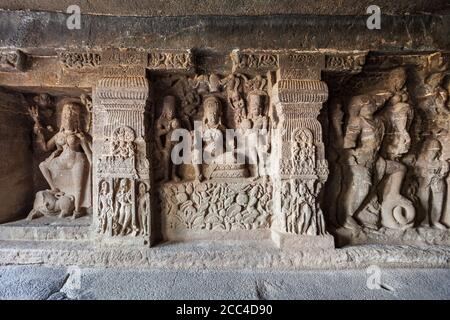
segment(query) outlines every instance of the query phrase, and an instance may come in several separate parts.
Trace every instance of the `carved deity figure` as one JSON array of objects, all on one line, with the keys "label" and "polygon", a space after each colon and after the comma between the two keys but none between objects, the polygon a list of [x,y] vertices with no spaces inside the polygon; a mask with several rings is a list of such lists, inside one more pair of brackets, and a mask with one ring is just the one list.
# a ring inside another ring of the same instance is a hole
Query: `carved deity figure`
[{"label": "carved deity figure", "polygon": [[66,103],[63,107],[61,117],[61,123],[59,131],[50,139],[46,141],[44,135],[44,130],[39,121],[39,111],[37,107],[30,107],[30,113],[35,122],[34,129],[36,136],[36,143],[43,151],[53,151],[49,157],[38,166],[52,191],[60,191],[66,194],[74,197],[74,209],[72,217],[74,218],[81,215],[81,207],[87,208],[91,207],[90,172],[92,155],[90,141],[80,126],[80,115],[79,106],[74,103]]},{"label": "carved deity figure", "polygon": [[[318,207],[316,198],[317,194],[313,193],[305,182],[298,180],[293,180],[293,181],[285,183],[283,187],[282,211],[286,221],[286,232],[302,235],[323,235],[326,233],[324,220],[322,211]],[[320,186],[316,189],[320,190]]]},{"label": "carved deity figure", "polygon": [[148,237],[149,234],[149,224],[150,202],[150,195],[148,191],[147,190],[147,185],[143,182],[142,181],[139,185],[138,198],[137,205],[138,203],[138,211],[139,223],[141,227],[141,233]]},{"label": "carved deity figure", "polygon": [[116,203],[116,216],[118,216],[118,222],[120,226],[119,234],[124,235],[129,234],[132,230],[137,231],[136,221],[133,212],[133,201],[132,194],[128,179],[120,179],[119,186],[115,197]]},{"label": "carved deity figure", "polygon": [[112,191],[108,182],[103,180],[100,184],[100,189],[98,197],[98,205],[99,227],[99,233],[109,234],[111,237],[113,234],[113,221],[114,215],[113,208]]},{"label": "carved deity figure", "polygon": [[342,210],[345,217],[341,217],[341,223],[344,227],[352,229],[359,228],[359,225],[354,218],[354,216],[363,204],[370,191],[372,186],[373,172],[383,138],[385,129],[382,121],[373,114],[377,111],[377,105],[373,98],[368,95],[360,95],[352,98],[349,105],[350,117],[345,135],[343,148],[347,150],[346,159],[344,159],[344,165],[345,169],[348,173],[344,175],[344,187],[342,193]]},{"label": "carved deity figure", "polygon": [[222,162],[224,154],[224,139],[225,127],[222,123],[222,118],[220,102],[215,96],[209,96],[204,100],[203,105],[204,113],[202,123],[202,138],[203,142],[199,141],[196,136],[194,139],[194,145],[193,156],[195,173],[197,181],[201,181],[205,178],[202,172],[201,159],[201,154],[208,156],[207,162],[213,165]]},{"label": "carved deity figure", "polygon": [[164,181],[172,180],[177,182],[181,179],[176,174],[177,167],[172,163],[171,154],[172,150],[176,142],[171,141],[171,136],[174,130],[179,129],[181,125],[180,121],[176,117],[176,101],[174,96],[165,96],[163,102],[163,107],[161,116],[158,119],[156,125],[156,145],[162,156],[162,160],[164,168]]},{"label": "carved deity figure", "polygon": [[226,85],[227,89],[227,96],[230,104],[233,109],[234,113],[234,123],[237,128],[240,128],[243,120],[247,118],[247,114],[245,106],[245,102],[241,95],[239,91],[239,87],[241,83],[240,77],[234,75],[229,77]]},{"label": "carved deity figure", "polygon": [[384,145],[385,169],[384,167],[385,184],[383,190],[383,199],[381,205],[381,222],[382,226],[393,229],[404,229],[413,227],[415,216],[415,209],[412,202],[401,194],[402,185],[407,172],[406,166],[402,163],[400,158],[409,151],[411,142],[410,136],[408,132],[414,113],[412,108],[408,102],[408,96],[406,92],[399,92],[392,97],[387,106],[385,115],[386,131]]},{"label": "carved deity figure", "polygon": [[250,133],[247,138],[248,154],[249,161],[252,168],[251,173],[252,177],[257,178],[261,176],[267,176],[266,167],[267,169],[268,153],[270,148],[269,129],[269,118],[264,113],[263,95],[257,92],[251,92],[248,97],[249,101],[248,109],[248,119],[250,123]]},{"label": "carved deity figure", "polygon": [[422,215],[423,220],[421,225],[441,229],[447,229],[441,222],[441,220],[443,213],[446,185],[445,179],[449,171],[449,166],[448,162],[441,160],[442,145],[436,138],[429,138],[424,143],[422,152],[418,158],[415,165],[416,169],[416,174],[419,182],[418,195],[421,203]]},{"label": "carved deity figure", "polygon": [[300,171],[303,174],[307,174],[307,171],[315,168],[315,147],[313,143],[313,136],[310,130],[306,129],[301,129],[296,132],[293,136],[292,143],[293,143],[292,152],[292,157],[293,167]]}]

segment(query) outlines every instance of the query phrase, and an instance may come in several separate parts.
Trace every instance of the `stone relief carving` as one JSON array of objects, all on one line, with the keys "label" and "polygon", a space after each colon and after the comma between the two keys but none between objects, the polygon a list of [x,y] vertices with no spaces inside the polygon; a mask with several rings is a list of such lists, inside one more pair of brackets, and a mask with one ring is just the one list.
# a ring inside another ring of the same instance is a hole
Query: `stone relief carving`
[{"label": "stone relief carving", "polygon": [[[80,216],[93,204],[98,234],[114,237],[135,236],[149,237],[152,206],[153,174],[167,228],[202,231],[215,230],[227,231],[277,228],[288,235],[326,236],[325,217],[337,229],[347,229],[353,233],[391,230],[402,232],[423,228],[445,230],[450,226],[449,207],[450,112],[448,68],[442,56],[433,54],[418,63],[408,59],[407,66],[362,68],[365,55],[328,55],[318,57],[314,54],[233,53],[234,73],[183,73],[192,67],[192,56],[188,53],[150,52],[139,52],[135,56],[115,55],[108,58],[67,53],[65,68],[83,69],[120,61],[126,64],[142,64],[158,72],[151,75],[154,96],[151,104],[147,105],[149,85],[143,77],[105,77],[100,81],[93,101],[86,93],[64,104],[61,109],[61,121],[42,121],[59,116],[54,106],[57,99],[45,94],[35,95],[30,113],[34,121],[35,144],[43,151],[52,152],[39,167],[50,189],[38,191],[28,219],[44,216]],[[175,129],[186,129],[195,143],[200,143],[201,157],[206,152],[212,158],[209,163],[198,163],[196,149],[192,153],[192,163],[173,165],[171,154],[177,142],[170,140]],[[249,151],[244,163],[236,163],[240,151],[234,139],[232,151],[226,150],[226,129],[234,129],[244,135]],[[342,78],[338,88],[333,89],[326,113],[320,110],[329,93],[326,83],[315,78],[320,68]],[[201,141],[195,141],[194,129],[196,120],[202,123]],[[322,130],[325,126],[330,142],[326,150],[322,140]],[[90,132],[95,132],[95,155],[92,161]],[[95,176],[93,202],[90,187],[92,162]],[[252,130],[265,131],[267,139],[261,142]],[[320,191],[328,176],[326,192]],[[302,74],[305,64],[312,69]]]},{"label": "stone relief carving", "polygon": [[260,69],[265,70],[271,69],[276,70],[279,65],[279,58],[277,54],[267,53],[247,53],[236,51],[232,51],[231,57],[233,64],[233,71],[249,69],[260,70]]},{"label": "stone relief carving", "polygon": [[190,70],[193,66],[192,60],[192,56],[190,52],[150,52],[149,54],[148,67],[152,69],[173,70],[178,70],[183,69]]},{"label": "stone relief carving", "polygon": [[54,216],[58,215],[62,218],[68,215],[72,214],[75,208],[74,203],[75,199],[74,196],[69,196],[60,191],[45,190],[37,192],[33,206],[33,208],[27,217],[27,220],[31,220],[43,216]]},{"label": "stone relief carving", "polygon": [[[171,76],[155,79],[157,91],[161,92],[159,112],[156,112],[156,135],[155,148],[158,152],[162,163],[157,160],[154,164],[157,169],[156,175],[161,171],[160,180],[166,181],[191,180],[195,179],[199,181],[216,178],[240,178],[248,176],[248,171],[256,179],[261,176],[267,176],[270,142],[269,98],[267,92],[267,79],[260,75],[252,77],[239,73],[229,75],[205,74],[190,76]],[[171,165],[170,155],[175,143],[170,141],[171,132],[179,128],[188,129],[191,133],[193,147],[199,146],[191,150],[192,163],[179,166]],[[246,143],[251,145],[250,156],[242,163],[237,162],[239,150],[237,141],[231,142],[233,151],[227,151],[226,129],[233,129],[238,133],[245,137]],[[260,139],[256,134],[252,136],[250,132],[266,131],[265,139]],[[194,121],[201,123],[200,133],[195,134]],[[208,157],[209,161],[204,161],[203,157]],[[255,139],[259,139],[257,148]],[[257,164],[252,166],[250,162]]]},{"label": "stone relief carving", "polygon": [[[94,105],[94,116],[99,118],[94,127],[99,133],[94,143],[95,147],[95,183],[98,187],[94,194],[96,211],[98,215],[95,222],[97,233],[109,237],[113,237],[134,242],[148,241],[150,234],[150,220],[151,210],[149,189],[150,191],[151,176],[148,140],[151,135],[146,121],[151,120],[146,117],[147,99],[149,90],[147,81],[140,77],[115,78],[103,78],[97,87],[96,96],[98,103]],[[131,56],[116,54],[110,58],[139,63],[141,54],[137,53]]]},{"label": "stone relief carving", "polygon": [[101,57],[100,53],[86,52],[60,52],[59,55],[60,61],[65,68],[70,69],[78,69],[91,68],[95,68],[99,66],[101,62]]},{"label": "stone relief carving", "polygon": [[[70,213],[74,219],[83,214],[82,209],[91,208],[91,202],[90,174],[92,158],[91,144],[89,136],[81,125],[80,112],[80,105],[73,102],[65,102],[62,107],[60,126],[59,131],[47,140],[45,136],[45,130],[41,123],[40,119],[39,106],[34,106],[30,108],[30,114],[34,122],[35,144],[42,152],[51,152],[50,156],[44,161],[40,163],[39,168],[50,188],[50,194],[61,196],[73,197],[74,206]],[[41,95],[38,100],[42,103],[45,103],[46,96]],[[65,216],[67,210],[61,210]],[[49,126],[47,129],[53,130]]]},{"label": "stone relief carving", "polygon": [[272,186],[268,184],[233,182],[228,183],[220,182],[213,182],[195,183],[189,182],[181,184],[167,184],[162,187],[160,194],[163,213],[168,228],[173,229],[208,230],[224,231],[249,230],[264,228],[269,228],[271,224],[272,200]]},{"label": "stone relief carving", "polygon": [[[181,123],[176,117],[176,101],[174,96],[165,96],[163,103],[163,109],[161,114],[156,123],[156,146],[161,155],[161,158],[163,162],[164,178],[165,181],[173,180],[175,181],[179,181],[176,171],[177,167],[172,161],[171,154],[174,144],[174,142],[170,139],[174,130],[181,128]],[[189,119],[186,120],[190,123]]]},{"label": "stone relief carving", "polygon": [[315,191],[311,191],[312,186],[308,186],[308,181],[304,181],[299,179],[292,180],[283,182],[282,191],[281,205],[283,217],[286,219],[284,229],[289,233],[304,235],[326,235],[325,222],[322,211],[320,209],[317,204]]},{"label": "stone relief carving", "polygon": [[[414,228],[431,228],[444,231],[449,225],[445,215],[449,199],[448,188],[449,155],[443,147],[446,141],[450,116],[445,110],[448,103],[448,92],[446,88],[446,73],[447,67],[440,55],[432,54],[427,59],[417,58],[396,60],[397,66],[378,58],[378,62],[390,67],[381,70],[373,68],[356,76],[335,93],[335,98],[328,104],[329,141],[328,151],[333,164],[331,178],[327,183],[327,191],[336,207],[336,211],[332,210],[333,204],[327,206],[327,212],[331,223],[354,231],[363,230],[378,230],[384,232],[389,229],[403,231]],[[346,93],[353,88],[354,95],[347,98]],[[398,62],[406,62],[405,66],[398,66]]]}]

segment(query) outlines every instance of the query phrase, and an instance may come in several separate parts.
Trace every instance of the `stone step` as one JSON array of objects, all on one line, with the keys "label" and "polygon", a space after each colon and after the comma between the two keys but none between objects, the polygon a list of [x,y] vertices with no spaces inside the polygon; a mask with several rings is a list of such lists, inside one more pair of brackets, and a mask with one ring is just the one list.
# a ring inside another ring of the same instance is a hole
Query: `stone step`
[{"label": "stone step", "polygon": [[77,266],[138,267],[149,268],[156,267],[176,269],[181,268],[215,268],[220,270],[241,268],[249,270],[263,269],[274,270],[331,269],[353,269],[366,268],[374,265],[381,268],[450,268],[450,246],[415,246],[367,245],[351,246],[340,249],[302,251],[298,250],[279,250],[272,241],[226,241],[222,242],[198,241],[187,243],[162,243],[150,248],[143,246],[117,245],[105,244],[101,242],[75,241],[23,241],[0,241],[0,265],[31,264],[62,266]]}]

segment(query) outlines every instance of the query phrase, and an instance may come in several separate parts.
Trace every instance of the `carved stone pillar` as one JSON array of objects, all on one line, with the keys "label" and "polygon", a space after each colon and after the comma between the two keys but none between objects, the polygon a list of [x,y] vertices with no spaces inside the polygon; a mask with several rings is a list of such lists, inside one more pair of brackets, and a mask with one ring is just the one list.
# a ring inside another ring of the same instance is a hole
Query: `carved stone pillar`
[{"label": "carved stone pillar", "polygon": [[334,248],[334,238],[326,232],[323,214],[319,204],[319,198],[323,184],[328,176],[328,166],[325,158],[321,124],[317,119],[323,103],[328,99],[328,87],[320,78],[321,70],[324,64],[324,59],[323,55],[294,53],[279,56],[280,63],[272,93],[272,101],[276,126],[272,138],[272,178],[274,182],[274,223],[272,227],[272,238],[277,245],[282,248]]},{"label": "carved stone pillar", "polygon": [[151,229],[151,215],[150,192],[151,184],[149,154],[149,148],[146,142],[146,109],[149,92],[149,85],[147,79],[143,76],[112,76],[100,79],[94,91],[93,146],[93,156],[94,160],[93,171],[94,225],[96,234],[102,238],[107,237],[110,243],[114,238],[121,242],[136,244],[149,244]]}]

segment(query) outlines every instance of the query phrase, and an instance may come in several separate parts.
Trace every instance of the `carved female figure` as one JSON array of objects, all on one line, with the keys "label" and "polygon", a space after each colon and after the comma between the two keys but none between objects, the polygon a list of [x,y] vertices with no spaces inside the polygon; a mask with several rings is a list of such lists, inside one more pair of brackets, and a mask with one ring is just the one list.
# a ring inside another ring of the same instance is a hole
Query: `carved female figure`
[{"label": "carved female figure", "polygon": [[139,186],[138,201],[138,203],[139,223],[141,227],[141,232],[146,236],[150,235],[149,234],[149,228],[148,221],[149,223],[150,203],[150,196],[148,192],[147,191],[147,185],[143,182],[141,182]]},{"label": "carved female figure", "polygon": [[418,194],[422,207],[424,218],[422,222],[422,226],[428,226],[441,229],[447,229],[440,221],[442,217],[446,186],[445,179],[449,171],[449,165],[447,162],[440,159],[442,148],[441,144],[437,139],[431,138],[424,142],[423,150],[416,163],[416,173],[419,184]]},{"label": "carved female figure", "polygon": [[35,122],[34,131],[37,137],[36,140],[37,145],[44,151],[53,151],[51,155],[38,166],[52,191],[60,190],[66,194],[74,196],[74,207],[73,218],[80,216],[82,206],[87,208],[91,206],[90,180],[90,172],[92,155],[90,143],[85,133],[81,129],[79,107],[76,103],[66,103],[62,109],[60,130],[50,140],[46,141],[44,136],[43,129],[39,121],[39,114],[37,106],[30,108],[30,113]]},{"label": "carved female figure", "polygon": [[173,131],[181,127],[180,121],[176,118],[175,97],[171,96],[165,96],[163,102],[163,108],[161,116],[158,119],[156,125],[156,145],[161,153],[163,158],[164,170],[164,181],[174,180],[175,182],[180,180],[176,173],[176,166],[172,162],[171,157],[171,153],[174,146],[175,142],[171,141],[171,136]]},{"label": "carved female figure", "polygon": [[112,194],[110,191],[110,187],[108,181],[102,181],[100,185],[100,189],[98,197],[99,205],[98,203],[99,212],[98,210],[99,222],[99,232],[103,233],[107,233],[112,236],[113,216],[113,211]]},{"label": "carved female figure", "polygon": [[132,226],[133,215],[132,198],[132,193],[130,189],[128,179],[121,179],[119,183],[119,187],[116,196],[116,216],[118,216],[118,222],[120,225],[120,232],[123,236],[129,233]]}]

